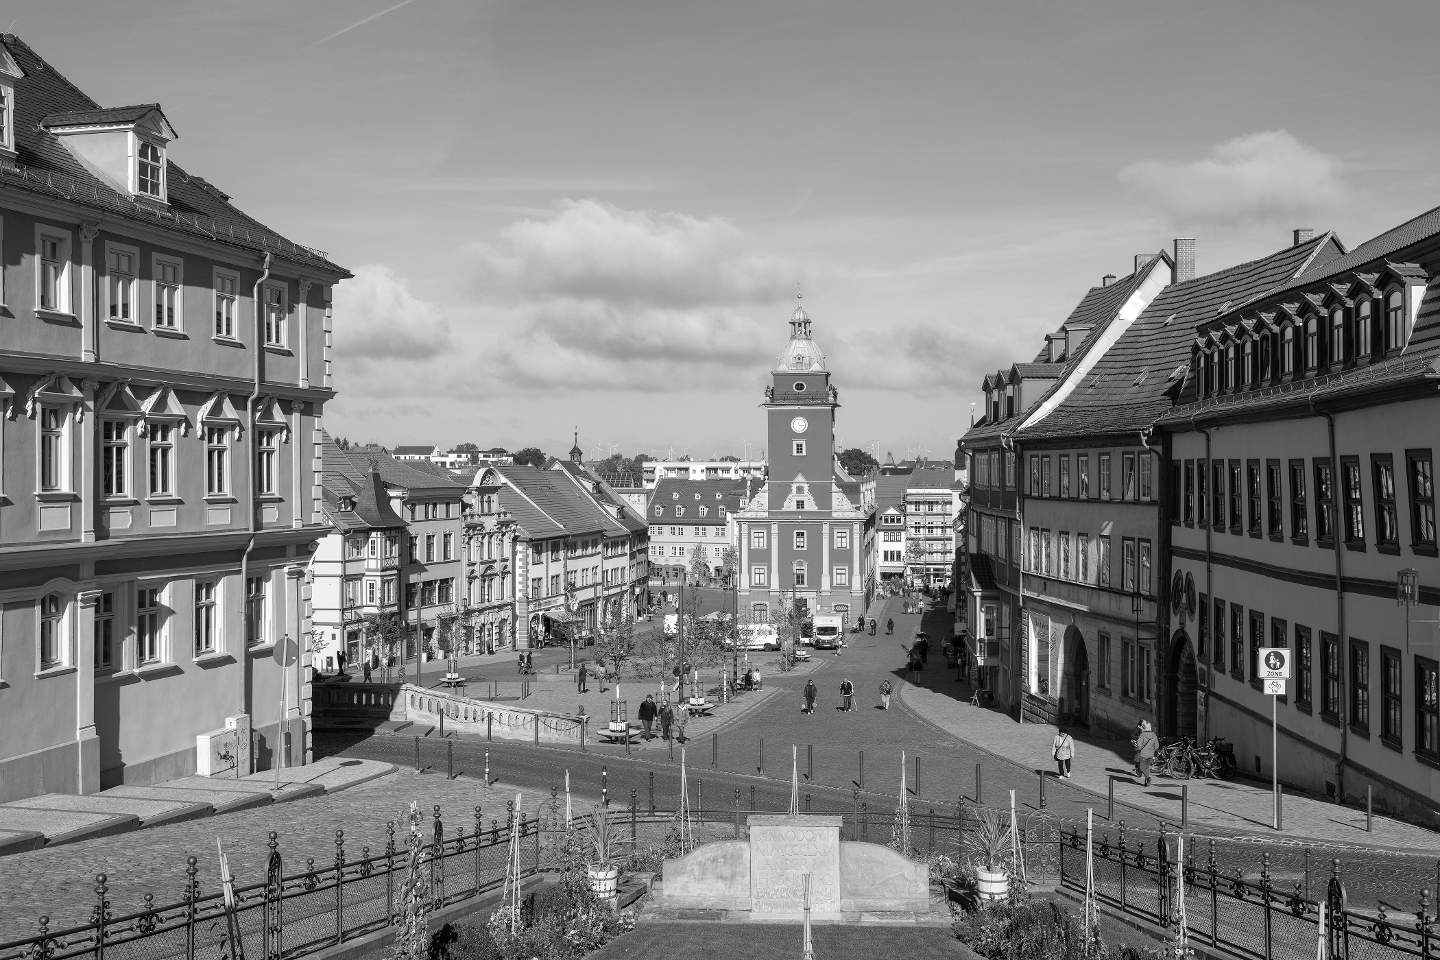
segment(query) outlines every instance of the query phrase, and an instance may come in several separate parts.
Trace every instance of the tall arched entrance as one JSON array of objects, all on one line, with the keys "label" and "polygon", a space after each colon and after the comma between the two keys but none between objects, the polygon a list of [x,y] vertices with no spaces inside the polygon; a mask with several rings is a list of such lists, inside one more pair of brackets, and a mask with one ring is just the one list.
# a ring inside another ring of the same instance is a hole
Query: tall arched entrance
[{"label": "tall arched entrance", "polygon": [[1196,658],[1188,634],[1182,629],[1173,636],[1165,679],[1165,732],[1167,736],[1198,738],[1198,707],[1199,689]]},{"label": "tall arched entrance", "polygon": [[1079,629],[1072,624],[1066,629],[1064,637],[1064,664],[1065,680],[1062,690],[1064,701],[1061,705],[1062,712],[1069,713],[1071,723],[1088,727],[1090,716],[1090,671],[1086,643]]}]

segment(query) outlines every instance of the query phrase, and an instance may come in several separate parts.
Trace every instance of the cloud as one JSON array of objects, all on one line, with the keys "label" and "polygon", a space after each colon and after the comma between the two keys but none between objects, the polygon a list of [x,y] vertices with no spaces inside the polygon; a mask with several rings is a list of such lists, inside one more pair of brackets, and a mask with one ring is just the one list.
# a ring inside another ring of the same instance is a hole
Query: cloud
[{"label": "cloud", "polygon": [[453,348],[450,327],[441,308],[411,295],[405,281],[390,267],[379,264],[367,264],[356,269],[354,278],[337,285],[335,296],[334,352],[337,360],[355,361],[426,360],[440,356]]},{"label": "cloud", "polygon": [[1119,174],[1120,183],[1135,190],[1179,224],[1213,224],[1234,225],[1259,222],[1286,221],[1309,216],[1341,203],[1347,192],[1338,160],[1304,144],[1283,129],[1247,134],[1214,146],[1207,158],[1190,162],[1142,160],[1125,167]]}]

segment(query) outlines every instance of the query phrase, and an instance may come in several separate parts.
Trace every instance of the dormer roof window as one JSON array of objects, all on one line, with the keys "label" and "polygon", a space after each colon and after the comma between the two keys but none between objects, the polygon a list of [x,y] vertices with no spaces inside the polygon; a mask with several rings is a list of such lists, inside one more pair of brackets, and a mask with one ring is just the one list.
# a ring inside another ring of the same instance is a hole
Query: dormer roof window
[{"label": "dormer roof window", "polygon": [[0,44],[0,155],[12,157],[16,156],[14,130],[15,98],[14,81],[24,78],[25,74],[5,48]]},{"label": "dormer roof window", "polygon": [[166,150],[169,142],[178,136],[157,103],[58,113],[46,116],[40,125],[58,137],[85,168],[123,193],[168,203]]}]

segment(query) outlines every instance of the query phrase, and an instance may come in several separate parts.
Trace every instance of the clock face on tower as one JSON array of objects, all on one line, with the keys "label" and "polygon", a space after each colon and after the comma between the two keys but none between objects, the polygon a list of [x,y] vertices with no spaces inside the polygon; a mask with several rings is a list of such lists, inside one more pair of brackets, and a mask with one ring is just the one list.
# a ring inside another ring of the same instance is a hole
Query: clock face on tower
[{"label": "clock face on tower", "polygon": [[803,417],[795,417],[790,424],[792,431],[796,433],[804,433],[808,427],[808,421]]}]

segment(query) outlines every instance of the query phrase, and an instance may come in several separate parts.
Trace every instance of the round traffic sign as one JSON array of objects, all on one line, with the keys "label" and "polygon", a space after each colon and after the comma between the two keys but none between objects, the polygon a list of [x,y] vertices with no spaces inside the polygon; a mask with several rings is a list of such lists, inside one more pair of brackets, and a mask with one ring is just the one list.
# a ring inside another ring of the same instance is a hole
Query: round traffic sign
[{"label": "round traffic sign", "polygon": [[298,655],[298,644],[286,634],[275,644],[272,654],[274,660],[281,666],[289,666],[295,663]]}]

